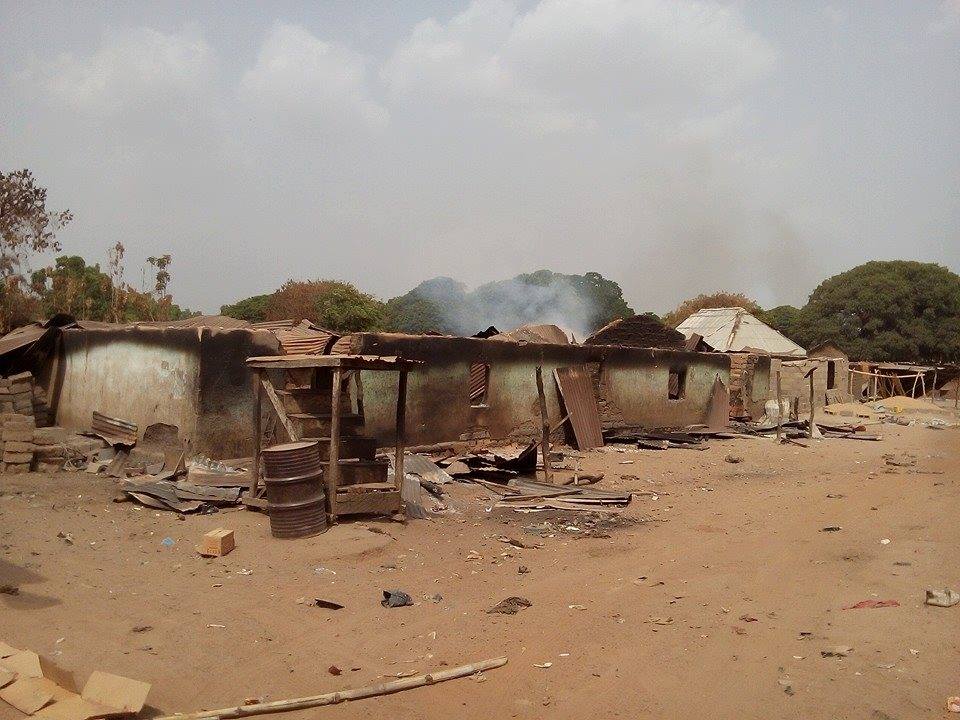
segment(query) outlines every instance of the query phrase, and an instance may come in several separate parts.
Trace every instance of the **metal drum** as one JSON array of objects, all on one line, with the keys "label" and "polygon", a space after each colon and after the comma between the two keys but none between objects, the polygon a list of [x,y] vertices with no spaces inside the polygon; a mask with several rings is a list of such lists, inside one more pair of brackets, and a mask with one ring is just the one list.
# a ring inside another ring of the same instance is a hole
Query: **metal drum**
[{"label": "metal drum", "polygon": [[326,530],[326,502],[318,444],[314,441],[280,444],[263,450],[265,493],[267,501],[272,535],[278,538],[302,538],[320,534]]}]

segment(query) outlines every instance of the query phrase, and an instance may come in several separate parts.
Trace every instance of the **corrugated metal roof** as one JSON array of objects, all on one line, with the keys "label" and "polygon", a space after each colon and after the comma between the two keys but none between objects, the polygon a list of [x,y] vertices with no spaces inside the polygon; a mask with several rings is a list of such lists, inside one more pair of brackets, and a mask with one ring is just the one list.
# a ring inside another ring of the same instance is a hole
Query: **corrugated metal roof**
[{"label": "corrugated metal roof", "polygon": [[681,332],[688,338],[695,334],[701,335],[705,343],[715,350],[722,352],[756,351],[780,356],[805,357],[807,352],[800,346],[758,319],[743,308],[709,308],[698,311],[678,325],[677,330]]}]

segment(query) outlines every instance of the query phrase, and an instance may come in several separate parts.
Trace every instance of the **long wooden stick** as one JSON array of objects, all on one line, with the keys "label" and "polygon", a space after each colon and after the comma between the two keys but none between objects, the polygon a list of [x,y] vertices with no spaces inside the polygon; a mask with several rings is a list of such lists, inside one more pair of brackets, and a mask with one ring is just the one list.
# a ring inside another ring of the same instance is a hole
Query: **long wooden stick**
[{"label": "long wooden stick", "polygon": [[538,399],[542,425],[541,452],[543,459],[544,478],[548,482],[552,482],[553,476],[550,454],[550,425],[548,416],[542,377],[542,366],[536,366],[536,382],[538,394]]},{"label": "long wooden stick", "polygon": [[505,656],[449,669],[360,688],[346,690],[299,698],[252,704],[186,714],[179,714],[164,716],[156,720],[198,720],[206,718],[218,718],[222,720],[264,714],[297,710],[334,704],[388,694],[468,676],[487,670],[498,668],[508,663]]}]

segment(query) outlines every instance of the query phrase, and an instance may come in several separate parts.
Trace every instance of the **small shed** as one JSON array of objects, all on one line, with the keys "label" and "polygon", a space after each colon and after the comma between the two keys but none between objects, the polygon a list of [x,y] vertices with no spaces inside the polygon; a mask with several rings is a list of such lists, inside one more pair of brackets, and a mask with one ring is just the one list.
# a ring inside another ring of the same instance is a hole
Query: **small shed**
[{"label": "small shed", "polygon": [[825,341],[818,344],[808,350],[808,357],[849,360],[848,355],[835,344],[829,341]]}]

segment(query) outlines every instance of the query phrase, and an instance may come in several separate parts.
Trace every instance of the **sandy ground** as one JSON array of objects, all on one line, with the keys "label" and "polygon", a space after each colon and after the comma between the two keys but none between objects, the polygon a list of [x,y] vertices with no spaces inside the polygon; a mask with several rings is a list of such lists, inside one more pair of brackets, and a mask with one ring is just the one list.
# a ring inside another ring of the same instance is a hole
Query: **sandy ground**
[{"label": "sandy ground", "polygon": [[[381,679],[507,655],[508,666],[469,678],[385,697],[287,715],[294,718],[583,718],[922,718],[946,716],[945,697],[960,693],[960,606],[945,609],[923,606],[925,587],[960,589],[960,431],[884,425],[882,443],[827,439],[807,449],[761,440],[714,441],[708,449],[590,453],[583,469],[607,473],[602,486],[658,492],[631,503],[622,526],[590,536],[562,529],[584,523],[577,513],[527,514],[494,510],[484,490],[457,484],[451,489],[461,513],[423,522],[342,525],[319,537],[298,541],[271,540],[266,516],[242,511],[184,518],[113,502],[113,482],[85,474],[0,476],[0,583],[19,586],[19,595],[0,594],[0,639],[53,656],[82,679],[96,668],[152,682],[149,712],[189,711],[236,704],[247,698],[281,699],[364,685]],[[194,550],[201,534],[220,525],[236,529],[238,549],[222,559],[201,559]],[[511,594],[526,597],[534,604],[513,617],[484,611]],[[402,588],[417,600],[414,607],[386,609],[379,605],[382,589]],[[917,454],[916,468],[888,468],[881,455],[905,451]],[[900,607],[842,610],[863,599],[898,599]],[[347,609],[330,612],[301,602],[316,596],[342,602]],[[538,549],[516,549],[495,539],[502,534],[544,544]],[[822,658],[820,650],[840,644],[854,648],[846,658]],[[548,520],[559,529],[540,538],[523,529]],[[0,720],[19,716],[0,703]],[[738,465],[724,462],[730,452],[744,457]],[[73,535],[72,546],[57,537],[58,531]]]}]

